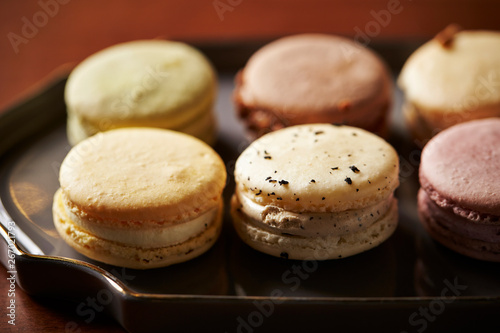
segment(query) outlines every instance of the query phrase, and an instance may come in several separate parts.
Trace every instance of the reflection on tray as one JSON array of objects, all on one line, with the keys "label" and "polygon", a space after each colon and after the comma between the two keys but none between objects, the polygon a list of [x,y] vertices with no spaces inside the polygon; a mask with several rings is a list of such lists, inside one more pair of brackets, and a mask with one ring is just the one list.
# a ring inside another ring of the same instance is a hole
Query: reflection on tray
[{"label": "reflection on tray", "polygon": [[[227,212],[223,234],[212,250],[194,260],[174,266],[148,271],[127,270],[123,275],[121,269],[95,262],[75,252],[56,234],[52,221],[52,197],[58,187],[58,167],[69,149],[63,123],[31,141],[25,150],[19,149],[10,155],[10,160],[4,160],[1,174],[0,195],[10,215],[45,254],[82,260],[103,268],[136,292],[147,294],[159,294],[251,296],[269,296],[277,289],[286,297],[345,297],[360,298],[413,296],[418,295],[439,296],[442,288],[440,283],[447,279],[451,281],[457,276],[469,286],[463,295],[482,296],[500,295],[500,287],[496,284],[500,276],[500,268],[493,264],[479,263],[450,252],[426,238],[416,216],[415,198],[418,187],[415,165],[406,176],[396,194],[400,205],[400,216],[398,229],[388,241],[377,248],[362,254],[341,260],[321,262],[301,262],[271,257],[255,251],[242,243],[233,231]],[[244,136],[241,126],[231,112],[232,75],[221,79],[220,101],[217,107],[220,123],[219,141],[215,148],[225,161],[229,174],[229,181],[225,193],[226,207],[234,188],[231,173],[237,156],[248,142]],[[391,141],[403,157],[417,150],[408,141],[396,136]],[[395,119],[396,125],[401,120]]]}]

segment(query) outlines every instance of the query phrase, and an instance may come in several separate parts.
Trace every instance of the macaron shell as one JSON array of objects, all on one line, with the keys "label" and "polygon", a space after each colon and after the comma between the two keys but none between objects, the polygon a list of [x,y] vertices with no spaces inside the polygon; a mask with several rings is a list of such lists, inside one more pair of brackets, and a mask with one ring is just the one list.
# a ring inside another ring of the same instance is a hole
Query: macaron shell
[{"label": "macaron shell", "polygon": [[181,243],[202,232],[212,223],[215,217],[223,207],[223,201],[221,196],[218,204],[213,208],[207,212],[190,220],[180,221],[177,223],[156,223],[137,221],[118,221],[120,222],[88,218],[86,214],[70,208],[65,199],[61,189],[59,189],[54,196],[54,201],[53,205],[59,210],[65,212],[65,214],[59,213],[59,215],[64,215],[66,220],[70,220],[74,226],[100,238],[130,246],[147,249],[148,248],[155,248],[173,244]]},{"label": "macaron shell", "polygon": [[178,128],[172,129],[174,130],[182,132],[186,134],[191,135],[201,140],[210,145],[214,145],[217,137],[217,123],[216,118],[214,112],[206,112],[206,113],[197,117],[190,122]]},{"label": "macaron shell", "polygon": [[429,234],[438,242],[452,250],[466,256],[481,260],[500,262],[500,242],[487,242],[483,240],[472,238],[453,231],[442,225],[435,215],[430,214],[430,211],[422,206],[424,204],[420,198],[419,203],[419,214],[420,220]]},{"label": "macaron shell", "polygon": [[466,238],[478,240],[490,243],[500,243],[500,221],[498,220],[494,221],[471,219],[455,214],[453,209],[440,207],[434,203],[423,189],[420,189],[418,195],[418,206],[423,215],[428,216],[432,216],[434,221],[436,221],[443,228]]},{"label": "macaron shell", "polygon": [[336,36],[317,34],[304,34],[282,38],[263,47],[252,56],[243,70],[238,85],[236,100],[246,107],[271,111],[284,117],[289,125],[318,122],[335,123],[346,123],[365,128],[370,126],[386,113],[390,105],[392,85],[388,72],[381,60],[372,52],[348,39]]},{"label": "macaron shell", "polygon": [[464,31],[456,33],[453,37],[449,47],[443,47],[439,41],[432,39],[421,47],[410,56],[403,67],[398,82],[399,86],[403,89],[407,100],[417,108],[432,124],[439,123],[446,127],[459,122],[453,119],[460,116],[464,117],[463,121],[481,116],[485,117],[500,116],[500,88],[497,83],[500,76],[500,33],[487,31]]},{"label": "macaron shell", "polygon": [[295,212],[334,212],[365,207],[377,203],[391,195],[398,185],[398,156],[395,150],[384,140],[373,134],[358,128],[325,124],[313,124],[294,126],[270,133],[253,142],[238,158],[235,169],[235,176],[238,193],[261,205],[274,205]]},{"label": "macaron shell", "polygon": [[208,60],[196,49],[183,43],[158,40],[141,40],[115,45],[96,53],[86,59],[75,68],[68,79],[65,92],[65,98],[69,115],[78,118],[89,136],[99,131],[128,126],[147,126],[167,128],[171,129],[188,125],[190,121],[206,112],[211,112],[215,98],[217,85],[215,72]]},{"label": "macaron shell", "polygon": [[428,112],[423,109],[419,108],[413,103],[406,101],[403,107],[403,111],[406,123],[412,134],[424,144],[436,134],[443,130],[459,123],[480,119],[498,116],[500,115],[498,106],[486,107],[480,110],[473,109],[463,110],[463,112],[453,114],[439,111]]},{"label": "macaron shell", "polygon": [[109,264],[117,266],[135,269],[146,269],[162,267],[190,260],[201,255],[209,249],[216,241],[221,231],[223,210],[219,208],[219,212],[213,223],[201,234],[195,235],[185,242],[165,247],[153,248],[145,249],[110,241],[97,237],[78,227],[70,220],[61,205],[55,199],[53,207],[54,224],[58,232],[65,242],[75,249],[78,252],[92,259]]},{"label": "macaron shell", "polygon": [[500,183],[498,179],[500,167],[500,117],[468,122],[451,127],[433,138],[423,149],[419,174],[421,184],[432,200],[442,207],[452,207],[458,215],[468,216],[477,215],[476,219],[481,219],[481,214],[500,216]]},{"label": "macaron shell", "polygon": [[80,143],[69,152],[61,165],[60,180],[62,190],[76,210],[92,218],[116,221],[136,221],[140,223],[165,223],[193,218],[216,206],[225,185],[226,175],[224,163],[216,152],[205,143],[188,135],[172,131],[148,128],[127,128],[100,133]]},{"label": "macaron shell", "polygon": [[214,112],[209,104],[210,109],[204,110],[200,113],[194,115],[193,119],[189,119],[185,123],[177,124],[169,119],[138,119],[131,121],[112,121],[108,118],[103,118],[96,126],[88,121],[84,121],[72,113],[68,113],[67,126],[67,134],[69,143],[73,146],[87,138],[101,131],[127,127],[154,127],[174,130],[191,135],[201,140],[210,145],[214,145],[216,138],[216,130],[217,126]]},{"label": "macaron shell", "polygon": [[341,236],[307,237],[301,237],[285,235],[280,233],[272,233],[257,227],[250,222],[248,218],[237,209],[239,205],[233,197],[231,204],[231,213],[234,226],[238,234],[243,241],[256,250],[278,257],[284,257],[289,259],[304,260],[317,260],[338,259],[350,256],[366,251],[379,245],[391,236],[397,227],[398,217],[397,201],[393,199],[393,204],[386,214],[373,224],[367,228],[360,231]]}]

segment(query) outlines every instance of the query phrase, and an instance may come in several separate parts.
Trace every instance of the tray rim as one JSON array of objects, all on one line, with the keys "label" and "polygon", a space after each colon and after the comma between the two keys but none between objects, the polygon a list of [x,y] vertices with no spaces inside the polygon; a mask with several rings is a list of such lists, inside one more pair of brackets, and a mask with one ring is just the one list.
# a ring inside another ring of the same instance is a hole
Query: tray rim
[{"label": "tray rim", "polygon": [[[101,275],[112,284],[114,288],[126,295],[138,298],[146,298],[157,299],[161,298],[200,299],[266,299],[270,297],[266,296],[206,295],[170,294],[143,293],[137,292],[127,286],[113,275],[105,270],[93,264],[81,260],[57,256],[41,255],[28,253],[22,249],[15,242],[16,255],[35,260],[40,259],[65,263],[76,269],[83,267],[90,269]],[[17,105],[0,114],[0,125],[6,118],[8,123],[17,122],[23,117],[11,117],[12,114],[22,112],[24,116],[27,110],[33,108],[33,101],[38,97],[45,94],[51,94],[53,90],[57,90],[67,79],[67,74],[59,72],[58,76],[53,78],[51,82],[24,102]],[[299,300],[334,301],[350,301],[397,302],[401,300],[406,302],[417,300],[431,300],[436,297],[430,296],[414,296],[392,297],[333,297],[329,296],[321,297],[295,297],[287,296],[283,299]],[[500,302],[500,296],[457,296],[457,300],[496,300]],[[2,245],[5,247],[11,239],[8,235],[4,225],[0,223],[0,233],[3,239]],[[19,145],[20,139],[14,143],[9,140],[5,140],[11,143],[11,147],[0,152],[0,158],[9,155],[8,150]],[[12,220],[9,214],[3,205],[1,196],[0,199],[0,217],[5,214]],[[0,167],[4,167],[4,161],[0,159]],[[19,128],[19,123],[16,127],[11,124],[10,128]],[[45,129],[44,123],[39,129]],[[6,263],[2,259],[2,263],[6,268]]]},{"label": "tray rim", "polygon": [[[227,295],[166,294],[148,293],[140,293],[125,285],[122,281],[118,279],[111,273],[93,264],[81,260],[58,256],[40,255],[27,253],[14,243],[14,251],[17,260],[19,258],[35,260],[43,260],[64,263],[74,269],[90,269],[104,278],[112,288],[126,296],[141,299],[149,299],[153,300],[166,299],[219,300],[258,300],[269,299],[269,296],[249,296]],[[365,303],[368,302],[374,303],[387,302],[410,302],[414,301],[423,302],[430,301],[436,298],[436,296],[413,296],[391,297],[343,297],[321,296],[298,296],[294,297],[288,296],[279,297],[280,301],[319,302],[361,302]],[[472,301],[500,301],[500,296],[457,296],[455,300]],[[2,245],[5,247],[12,238],[8,236],[8,233],[3,224],[0,224],[0,233],[3,239]],[[6,268],[5,257],[1,258],[2,265]]]}]

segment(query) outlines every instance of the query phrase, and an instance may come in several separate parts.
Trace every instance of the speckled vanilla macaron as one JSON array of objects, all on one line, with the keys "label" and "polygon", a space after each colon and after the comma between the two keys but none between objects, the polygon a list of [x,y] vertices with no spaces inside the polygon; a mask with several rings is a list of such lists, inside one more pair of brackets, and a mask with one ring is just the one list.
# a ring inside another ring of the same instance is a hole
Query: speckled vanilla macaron
[{"label": "speckled vanilla macaron", "polygon": [[222,192],[225,185],[226,175],[224,163],[215,151],[205,143],[189,135],[167,130],[147,128],[125,128],[103,132],[81,142],[70,151],[62,163],[60,171],[60,189],[55,193],[53,209],[54,224],[61,237],[76,250],[88,257],[106,263],[125,267],[141,269],[161,267],[189,260],[207,251],[215,242],[220,232],[222,217]]},{"label": "speckled vanilla macaron", "polygon": [[68,115],[67,129],[69,142],[73,145],[98,132],[124,127],[156,127],[180,131],[197,137],[210,144],[215,141],[215,116],[213,110],[217,87],[216,75],[207,58],[196,49],[184,43],[161,40],[139,40],[111,46],[92,55],[75,67],[68,79],[65,91],[65,99]]},{"label": "speckled vanilla macaron", "polygon": [[408,59],[402,69],[398,82],[405,95],[405,102],[403,110],[409,129],[416,138],[425,142],[440,131],[459,123],[476,119],[500,116],[500,86],[498,82],[500,78],[500,32],[494,31],[460,31],[456,25],[451,25],[415,51]]},{"label": "speckled vanilla macaron", "polygon": [[252,143],[238,158],[235,168],[236,189],[231,204],[232,217],[236,231],[243,240],[252,247],[264,253],[294,259],[313,259],[317,260],[343,258],[371,249],[387,239],[396,229],[398,219],[397,202],[393,194],[399,183],[398,178],[399,167],[397,154],[392,146],[378,136],[358,128],[325,124],[313,124],[288,127],[265,135]]}]

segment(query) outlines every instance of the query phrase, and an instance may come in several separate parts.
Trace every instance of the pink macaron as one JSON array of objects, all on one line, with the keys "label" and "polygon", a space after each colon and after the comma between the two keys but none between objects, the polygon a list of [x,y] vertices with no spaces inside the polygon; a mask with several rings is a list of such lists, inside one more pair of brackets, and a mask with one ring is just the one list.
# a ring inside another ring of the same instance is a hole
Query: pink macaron
[{"label": "pink macaron", "polygon": [[500,262],[500,118],[489,118],[456,125],[438,134],[423,148],[419,173],[421,188],[418,195],[418,207],[420,219],[426,229],[434,239],[450,249],[467,256],[482,260]]}]

